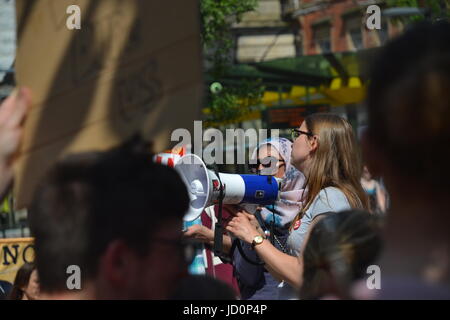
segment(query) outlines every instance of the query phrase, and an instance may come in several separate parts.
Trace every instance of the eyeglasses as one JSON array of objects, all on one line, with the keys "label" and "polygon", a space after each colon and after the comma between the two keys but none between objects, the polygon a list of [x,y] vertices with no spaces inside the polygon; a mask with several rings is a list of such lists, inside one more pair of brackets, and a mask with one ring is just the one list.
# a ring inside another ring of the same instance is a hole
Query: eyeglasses
[{"label": "eyeglasses", "polygon": [[314,134],[310,132],[306,132],[298,129],[292,129],[291,134],[292,140],[294,141],[302,134],[306,135],[313,138]]},{"label": "eyeglasses", "polygon": [[177,248],[178,253],[183,259],[186,264],[189,265],[192,263],[196,255],[196,248],[198,244],[198,242],[193,241],[193,240],[181,238],[182,239],[172,239],[156,238],[152,238],[151,241],[173,246]]},{"label": "eyeglasses", "polygon": [[[264,160],[271,157],[267,157],[262,160],[258,159],[256,164],[249,164],[250,169],[253,173],[257,173],[259,170],[260,165],[264,168],[271,168],[272,164],[272,162],[268,160]],[[286,162],[282,159],[277,159],[277,164],[279,163],[282,163],[279,165],[277,165],[277,169],[278,168],[280,168],[285,165],[284,162]]]}]

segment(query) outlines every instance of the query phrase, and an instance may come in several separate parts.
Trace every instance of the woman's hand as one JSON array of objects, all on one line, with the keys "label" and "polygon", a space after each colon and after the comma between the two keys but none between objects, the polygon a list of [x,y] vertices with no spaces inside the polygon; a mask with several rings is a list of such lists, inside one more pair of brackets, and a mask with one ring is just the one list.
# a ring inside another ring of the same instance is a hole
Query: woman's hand
[{"label": "woman's hand", "polygon": [[255,216],[255,215],[249,213],[244,210],[242,210],[241,213],[242,213],[248,218],[250,222],[255,228],[261,236],[265,237],[265,234],[258,221]]},{"label": "woman's hand", "polygon": [[249,214],[244,212],[240,212],[231,220],[226,228],[226,230],[233,234],[236,237],[250,244],[252,243],[254,238],[260,234],[255,226],[255,224],[250,221]]},{"label": "woman's hand", "polygon": [[265,237],[265,234],[263,230],[257,220],[255,216],[256,215],[251,214],[244,209],[239,207],[235,205],[229,205],[229,210],[233,208],[235,210],[234,215],[236,218],[239,214],[246,217],[261,236]]},{"label": "woman's hand", "polygon": [[208,244],[213,244],[214,240],[214,231],[202,225],[197,224],[188,228],[186,232],[185,232],[183,236],[189,238],[195,239]]},{"label": "woman's hand", "polygon": [[223,204],[223,209],[228,211],[232,216],[236,216],[238,212],[242,210],[238,205],[232,204]]},{"label": "woman's hand", "polygon": [[[262,236],[264,236],[264,232],[258,222],[255,216],[237,205],[224,205],[224,207],[236,217],[239,214],[237,213],[241,213],[245,215],[250,221]],[[260,207],[257,208],[260,209]]]}]

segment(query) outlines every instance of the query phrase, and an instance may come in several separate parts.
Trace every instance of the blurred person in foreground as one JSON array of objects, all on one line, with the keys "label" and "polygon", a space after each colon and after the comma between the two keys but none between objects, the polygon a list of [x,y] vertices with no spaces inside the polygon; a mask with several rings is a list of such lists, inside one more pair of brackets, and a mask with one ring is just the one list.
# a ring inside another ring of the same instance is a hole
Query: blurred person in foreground
[{"label": "blurred person in foreground", "polygon": [[450,162],[450,25],[447,21],[434,24],[422,23],[413,27],[384,47],[374,64],[368,94],[369,127],[363,138],[364,155],[370,171],[377,176],[383,176],[386,188],[390,195],[391,204],[386,223],[386,247],[380,263],[381,273],[381,290],[363,291],[364,284],[354,290],[359,290],[361,298],[371,298],[374,294],[381,299],[450,299],[450,234],[448,230],[450,222],[450,172],[448,167]]},{"label": "blurred person in foreground", "polygon": [[312,228],[308,236],[304,250],[300,258],[303,265],[302,274],[303,281],[299,291],[300,299],[351,299],[352,282],[368,277],[367,268],[375,262],[380,254],[382,245],[381,234],[381,217],[363,211],[352,210],[333,213],[325,213],[319,221]]},{"label": "blurred person in foreground", "polygon": [[18,271],[15,278],[13,286],[8,298],[10,300],[35,300],[39,299],[40,287],[38,274],[34,263],[24,263]]},{"label": "blurred person in foreground", "polygon": [[236,300],[236,296],[234,291],[230,285],[224,282],[207,275],[192,275],[185,278],[179,283],[179,285],[170,299],[175,300]]},{"label": "blurred person in foreground", "polygon": [[[137,137],[116,148],[106,152],[76,154],[59,161],[48,174],[37,189],[29,212],[30,230],[35,239],[36,263],[40,278],[42,299],[165,299],[170,297],[180,281],[187,273],[186,247],[182,240],[182,218],[187,210],[189,201],[186,187],[174,169],[151,162],[152,156],[148,151],[150,147]],[[78,266],[81,271],[81,289],[69,290],[67,284],[69,276],[66,269],[72,265]]]}]

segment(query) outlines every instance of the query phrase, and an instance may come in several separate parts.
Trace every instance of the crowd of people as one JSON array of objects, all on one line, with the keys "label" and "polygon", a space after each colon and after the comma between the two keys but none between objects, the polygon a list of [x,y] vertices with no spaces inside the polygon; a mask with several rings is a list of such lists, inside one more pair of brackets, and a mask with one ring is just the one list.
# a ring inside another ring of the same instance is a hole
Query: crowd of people
[{"label": "crowd of people", "polygon": [[[210,225],[195,225],[182,232],[182,219],[189,206],[189,197],[182,180],[175,170],[153,162],[149,144],[136,136],[117,147],[105,152],[75,154],[60,160],[39,184],[29,211],[29,224],[35,243],[36,265],[24,265],[18,273],[9,297],[15,299],[371,299],[450,298],[450,250],[448,197],[450,193],[448,166],[450,154],[447,150],[450,142],[450,23],[419,23],[383,47],[373,65],[367,100],[369,123],[359,145],[349,121],[334,114],[311,114],[292,133],[292,142],[284,138],[270,139],[259,145],[252,156],[256,160],[255,173],[263,170],[266,157],[277,158],[276,168],[272,175],[281,179],[280,200],[273,205],[262,207],[226,206],[225,230],[222,236],[224,251],[229,257],[227,277],[189,276],[186,270],[193,258],[192,244],[199,241],[212,248],[216,239],[212,225],[216,218],[217,206],[204,213],[210,220]],[[10,96],[0,107],[0,193],[4,194],[12,183],[14,163],[31,97],[29,90],[21,88]],[[81,268],[81,290],[67,289],[67,268],[73,264]],[[367,268],[375,264],[381,269],[381,287],[374,291],[366,286]],[[382,185],[372,177],[382,177]]]}]

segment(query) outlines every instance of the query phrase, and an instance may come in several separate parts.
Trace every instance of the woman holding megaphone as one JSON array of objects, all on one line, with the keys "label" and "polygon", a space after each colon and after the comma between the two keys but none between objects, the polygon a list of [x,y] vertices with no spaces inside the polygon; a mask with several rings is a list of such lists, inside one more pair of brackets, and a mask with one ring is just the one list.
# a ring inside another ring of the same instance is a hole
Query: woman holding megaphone
[{"label": "woman holding megaphone", "polygon": [[[271,230],[276,241],[274,243],[277,250],[285,250],[289,226],[301,208],[302,187],[304,183],[304,175],[291,165],[292,142],[284,138],[272,138],[264,141],[253,152],[252,158],[256,164],[251,167],[253,173],[275,169],[270,174],[277,178],[281,179],[281,199],[273,206],[258,208],[265,228]],[[242,241],[242,250],[247,259],[243,257],[240,251],[236,250],[232,253],[234,272],[239,281],[241,299],[276,299],[278,295],[278,289],[279,281],[272,277],[264,266],[252,264],[248,260],[258,262],[258,258],[250,245]],[[185,236],[194,238],[213,246],[214,242],[214,231],[204,225],[194,225],[185,232]],[[249,220],[255,230],[258,226],[260,234],[265,235],[254,215],[246,212]],[[229,253],[232,246],[232,240],[227,234],[223,238],[224,251]],[[224,209],[228,212],[236,212],[240,210],[234,206],[225,205]],[[274,167],[268,158],[273,156],[277,161]]]},{"label": "woman holding megaphone", "polygon": [[302,264],[298,257],[301,252],[310,229],[320,219],[320,215],[329,212],[337,212],[353,208],[368,209],[368,200],[360,182],[362,167],[352,127],[346,120],[336,115],[328,114],[313,114],[306,118],[299,129],[293,129],[293,142],[291,162],[297,169],[305,174],[306,180],[304,188],[306,191],[302,199],[303,207],[293,220],[290,227],[290,232],[287,242],[287,253],[283,253],[262,237],[246,212],[241,211],[230,221],[226,229],[236,237],[251,245],[260,258],[264,260],[266,267],[276,279],[283,280],[279,293],[279,299],[289,299],[297,297],[294,287],[301,287]]}]

